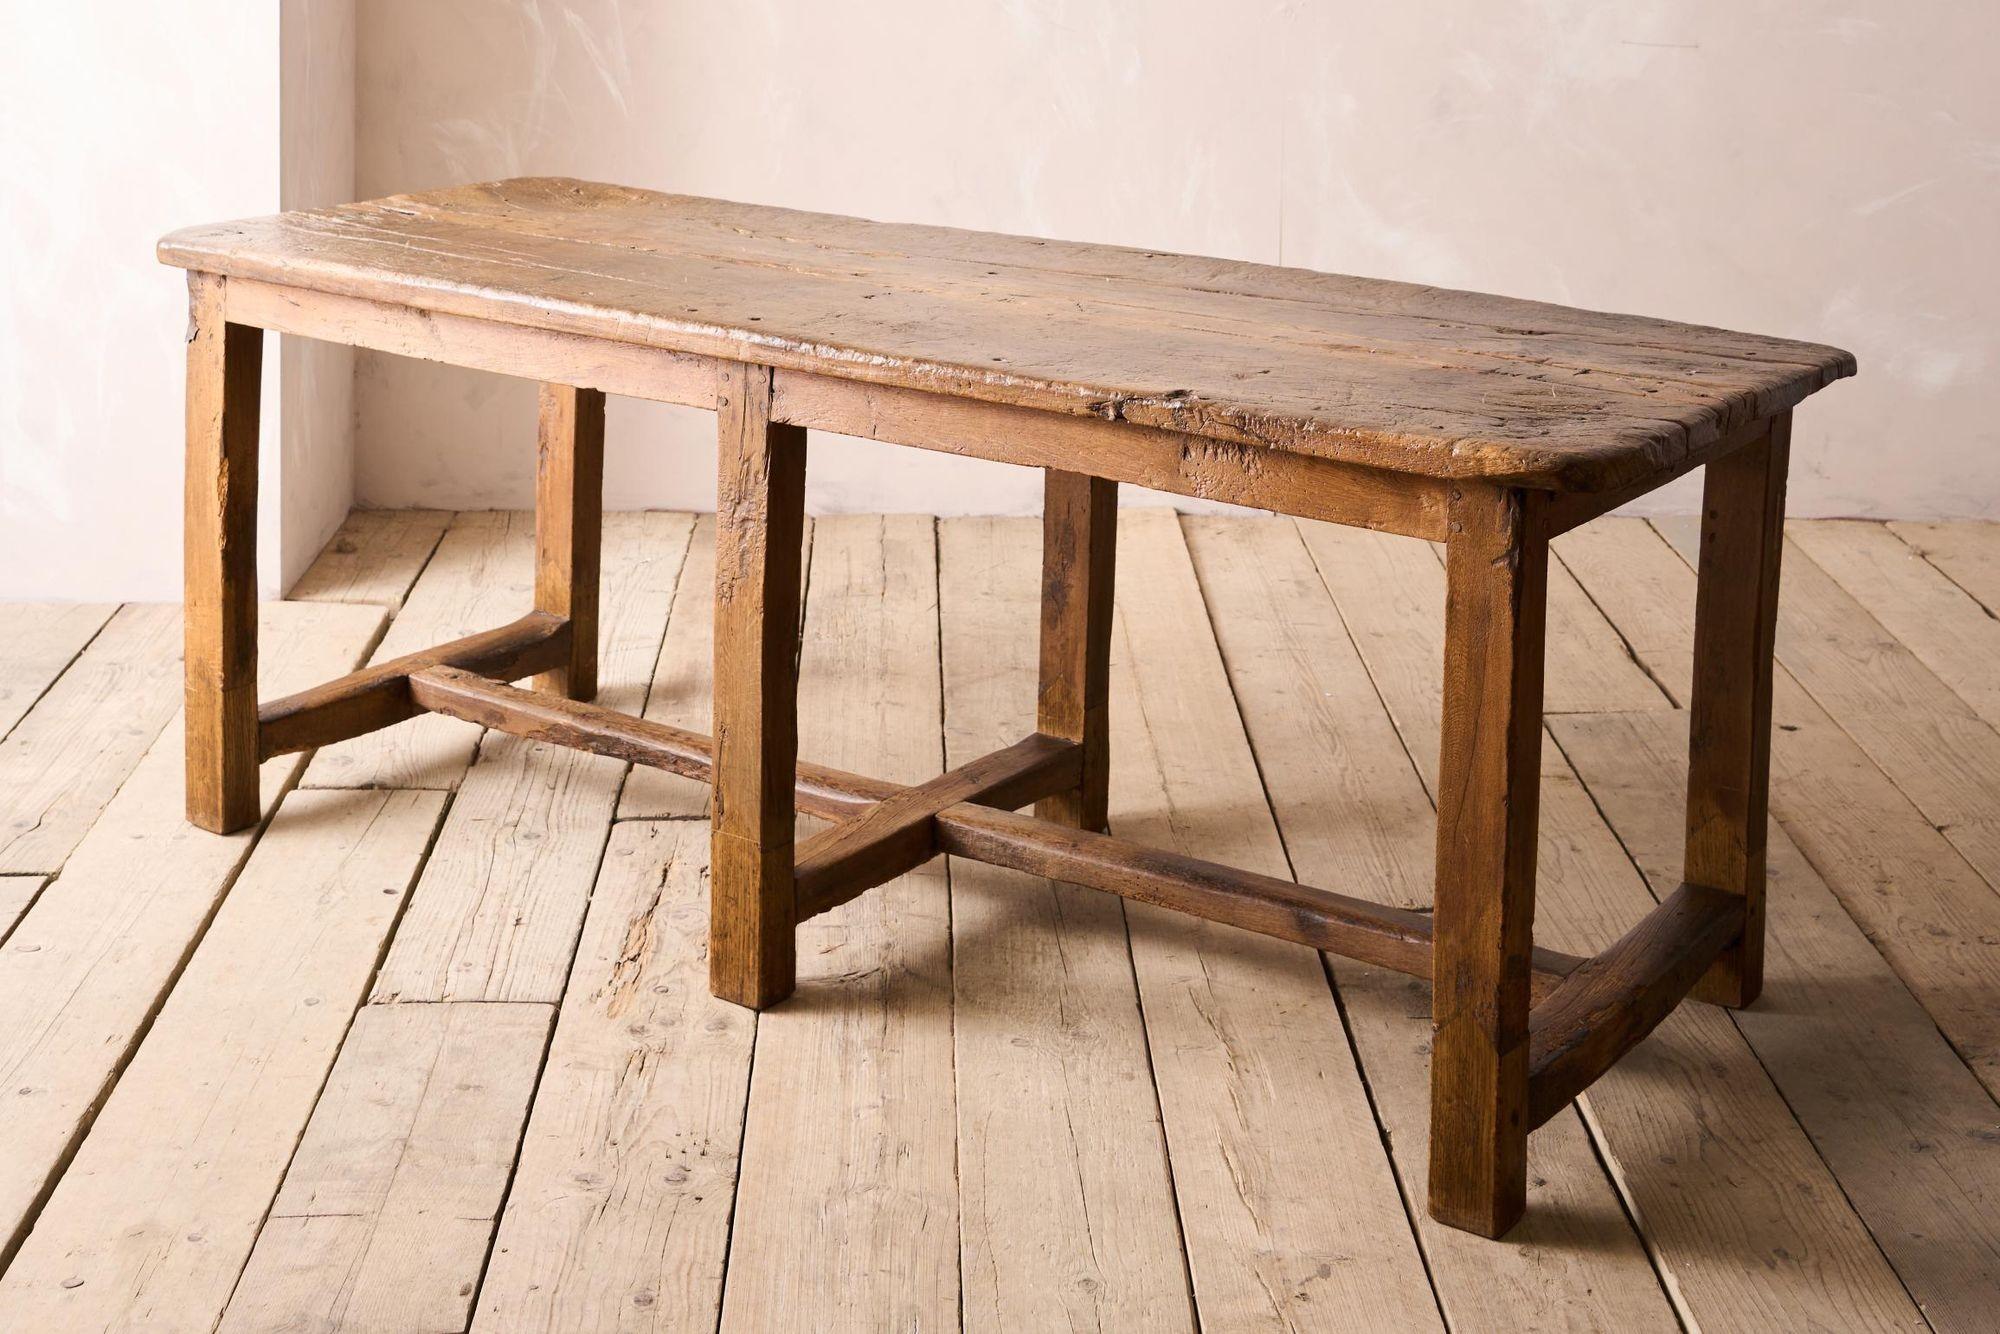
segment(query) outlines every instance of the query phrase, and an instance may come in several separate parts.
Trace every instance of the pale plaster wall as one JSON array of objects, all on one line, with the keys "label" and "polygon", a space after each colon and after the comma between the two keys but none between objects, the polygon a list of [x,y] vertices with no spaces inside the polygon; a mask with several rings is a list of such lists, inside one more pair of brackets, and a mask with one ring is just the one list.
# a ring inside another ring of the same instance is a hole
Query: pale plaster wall
[{"label": "pale plaster wall", "polygon": [[[147,6],[11,6],[0,81],[0,597],[175,598],[179,587],[182,278],[151,259],[157,236],[187,223],[504,174],[559,172],[787,205],[1196,251],[1493,290],[1840,342],[1859,353],[1864,373],[1802,411],[1795,446],[1794,513],[2000,516],[1993,312],[2000,309],[2000,94],[1985,68],[2000,45],[2000,6],[1691,0],[1489,6],[1458,0],[1411,6],[1335,2],[915,4],[914,0],[534,4],[512,0],[297,0],[275,6],[167,0]],[[296,345],[268,353],[261,565],[267,592],[289,583],[348,504],[521,505],[529,498],[533,393],[517,382],[404,364]],[[1033,510],[1037,481],[1016,469],[816,438],[811,501],[817,509]],[[606,498],[616,507],[712,503],[707,415],[618,401]]]},{"label": "pale plaster wall", "polygon": [[[8,4],[0,60],[0,474],[0,598],[179,600],[186,287],[183,275],[154,261],[156,239],[176,227],[351,196],[353,151],[353,0],[283,0],[282,6],[219,0],[164,0],[146,5]],[[267,346],[263,392],[259,550],[260,583],[274,595],[302,570],[351,503],[352,379],[345,354]]]},{"label": "pale plaster wall", "polygon": [[[1864,374],[1807,405],[1795,432],[1793,512],[1924,515],[2000,514],[1994,315],[2000,308],[2000,93],[1989,68],[2000,43],[2000,6],[1985,3],[1690,0],[1381,3],[1375,0],[944,3],[933,0],[689,0],[644,5],[605,0],[360,0],[357,185],[363,196],[522,173],[567,174],[780,205],[1184,250],[1488,290],[1835,342],[1858,352]],[[530,498],[532,390],[518,383],[364,355],[357,380],[357,495],[371,505],[512,506]],[[1039,499],[1034,478],[992,465],[815,439],[811,501],[818,509],[1031,510]],[[615,403],[606,498],[615,506],[711,504],[710,420],[682,409]]]},{"label": "pale plaster wall", "polygon": [[[178,598],[185,281],[152,258],[158,236],[187,222],[259,211],[274,201],[279,140],[276,61],[277,19],[221,0],[187,0],[154,6],[13,5],[0,56],[0,248],[6,257],[0,306],[0,597]],[[267,366],[266,399],[276,390],[276,367]]]},{"label": "pale plaster wall", "polygon": [[[287,588],[303,573],[354,504],[354,352],[349,348],[297,338],[268,336],[280,355],[282,482],[278,490],[279,587]],[[280,24],[280,103],[279,208],[317,208],[355,198],[355,10],[353,0],[284,0]]]}]

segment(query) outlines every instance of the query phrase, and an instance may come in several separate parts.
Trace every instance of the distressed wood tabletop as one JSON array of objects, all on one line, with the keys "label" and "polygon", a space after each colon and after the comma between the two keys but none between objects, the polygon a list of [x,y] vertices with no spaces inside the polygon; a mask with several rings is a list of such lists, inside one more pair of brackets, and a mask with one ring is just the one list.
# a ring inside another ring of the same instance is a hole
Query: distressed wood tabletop
[{"label": "distressed wood tabletop", "polygon": [[180,267],[393,304],[882,384],[1148,425],[1407,473],[1502,480],[1550,490],[1593,491],[1632,486],[1677,469],[1693,452],[1856,371],[1853,356],[1837,348],[1666,321],[1381,280],[1143,250],[865,220],[560,179],[515,179],[184,230],[161,242],[160,258]]}]

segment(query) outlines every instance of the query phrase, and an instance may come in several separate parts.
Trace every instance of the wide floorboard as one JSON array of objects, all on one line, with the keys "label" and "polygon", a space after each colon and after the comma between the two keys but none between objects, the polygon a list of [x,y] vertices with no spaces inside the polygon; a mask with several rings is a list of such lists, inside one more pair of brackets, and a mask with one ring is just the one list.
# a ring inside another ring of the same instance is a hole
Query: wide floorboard
[{"label": "wide floorboard", "polygon": [[[1791,524],[1776,675],[1769,984],[1748,1012],[1687,1007],[1532,1140],[1529,1220],[1502,1244],[1436,1227],[1424,1212],[1428,994],[1420,982],[1081,889],[940,858],[807,925],[796,996],[760,1017],[706,994],[706,793],[698,785],[436,719],[267,766],[263,824],[219,840],[180,823],[175,609],[6,605],[0,670],[0,1330],[1501,1330],[1991,1330],[2000,1286],[2000,524]],[[1444,570],[1426,543],[1307,523],[1124,511],[1113,669],[1113,828],[1123,836],[1420,910],[1429,903]],[[1032,729],[1039,525],[1034,520],[843,516],[810,526],[800,655],[802,754],[883,777],[917,782]],[[1600,949],[1677,884],[1693,588],[1686,524],[1611,517],[1560,539],[1551,584],[1539,938],[1567,950]],[[265,628],[267,695],[511,618],[532,586],[531,524],[520,514],[356,513]],[[602,700],[695,729],[708,726],[712,521],[644,513],[607,521]]]}]

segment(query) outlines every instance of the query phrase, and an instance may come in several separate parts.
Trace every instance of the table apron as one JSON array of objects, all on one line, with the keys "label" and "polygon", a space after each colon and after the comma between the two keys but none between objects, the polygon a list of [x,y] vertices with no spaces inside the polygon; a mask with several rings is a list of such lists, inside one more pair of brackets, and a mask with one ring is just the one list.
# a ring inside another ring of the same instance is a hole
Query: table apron
[{"label": "table apron", "polygon": [[[1444,540],[1450,481],[1100,417],[934,393],[802,371],[774,370],[772,420],[888,443],[1024,466],[1078,472],[1176,494],[1432,540]],[[233,323],[425,360],[659,402],[714,410],[720,358],[242,279],[225,282],[227,318]]]}]

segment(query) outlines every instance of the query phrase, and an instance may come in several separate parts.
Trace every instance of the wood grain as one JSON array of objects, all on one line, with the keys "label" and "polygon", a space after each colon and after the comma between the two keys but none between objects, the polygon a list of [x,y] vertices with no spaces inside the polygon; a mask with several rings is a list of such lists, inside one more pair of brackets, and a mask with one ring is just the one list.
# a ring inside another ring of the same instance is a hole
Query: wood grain
[{"label": "wood grain", "polygon": [[257,1334],[276,1329],[463,1330],[516,1156],[552,1018],[551,1007],[529,1003],[362,1006],[218,1328],[228,1334]]},{"label": "wood grain", "polygon": [[1890,521],[1888,528],[1982,605],[1990,613],[2000,617],[2000,523],[1972,521],[1923,523]]},{"label": "wood grain", "polygon": [[1659,905],[1622,936],[1577,968],[1532,1011],[1530,1027],[1530,1072],[1528,1120],[1540,1126],[1580,1095],[1623,1055],[1654,1030],[1681,1001],[1719,955],[1742,932],[1743,908],[1740,896],[1684,882],[1661,897]]},{"label": "wood grain", "polygon": [[929,860],[940,851],[936,817],[947,808],[971,802],[1009,811],[1057,788],[1075,789],[1083,765],[1079,744],[1038,733],[978,758],[925,782],[903,789],[879,803],[819,833],[797,847],[794,881],[799,919],[817,915]]},{"label": "wood grain", "polygon": [[[1663,708],[1672,703],[1641,666],[1620,651],[1620,636],[1567,571],[1552,564],[1549,570],[1543,689],[1545,713]],[[1444,607],[1445,577],[1442,558],[1418,544],[1390,535],[1305,521],[1299,529],[1328,588],[1343,607],[1350,599],[1412,607]],[[1385,613],[1353,622],[1352,634],[1374,668],[1405,680],[1433,680],[1442,649],[1439,627],[1425,627],[1414,610],[1394,618]],[[1435,773],[1439,738],[1437,717],[1432,713],[1427,723],[1398,724],[1402,739],[1421,772]]]},{"label": "wood grain", "polygon": [[512,180],[185,231],[161,242],[165,262],[297,288],[654,347],[1143,424],[1413,473],[1508,478],[1567,489],[1600,490],[1665,469],[1732,427],[1782,409],[1854,369],[1853,357],[1832,348],[1430,288],[1183,256],[870,222],[562,180]]},{"label": "wood grain", "polygon": [[[592,880],[607,838],[624,772],[623,763],[547,743],[489,733],[460,788],[372,991],[374,1001],[558,1001],[561,995]],[[606,516],[605,533],[602,680],[605,705],[628,713],[640,710],[692,523],[687,514],[622,512]]]},{"label": "wood grain", "polygon": [[[2000,734],[1816,563],[1794,549],[1788,552],[1785,594],[1779,610],[1777,655],[1794,677],[1990,882],[2000,888]],[[1685,524],[1663,519],[1655,526],[1691,561],[1696,535]]]},{"label": "wood grain", "polygon": [[[949,862],[963,1325],[984,1334],[1049,1328],[1189,1330],[1192,1308],[1158,1108],[1120,902],[1112,896],[961,858]],[[1004,744],[1032,709],[1039,674],[1037,640],[1027,633],[1042,608],[1036,547],[1043,526],[1035,519],[941,519],[938,534],[946,755],[955,764]]]},{"label": "wood grain", "polygon": [[98,819],[119,787],[180,707],[184,687],[180,668],[181,618],[177,606],[132,604],[119,609],[0,745],[0,873],[55,873]]},{"label": "wood grain", "polygon": [[613,832],[591,900],[571,977],[484,1280],[473,1329],[506,1334],[525,1329],[674,1331],[712,1327],[718,1318],[756,1020],[745,1011],[709,997],[706,985],[706,827],[687,821],[621,823]]},{"label": "wood grain", "polygon": [[[0,957],[0,1081],[15,1091],[6,1108],[7,1153],[0,1155],[0,1261],[17,1246],[45,1193],[90,1122],[108,1086],[128,1059],[255,842],[254,831],[220,838],[185,822],[184,751],[180,726],[174,722],[156,740],[65,863],[58,893],[43,893],[10,935]],[[259,665],[266,688],[281,690],[351,667],[380,633],[381,609],[330,604],[266,603],[260,612],[270,648]],[[263,809],[272,809],[298,772],[297,758],[268,762],[260,774]]]},{"label": "wood grain", "polygon": [[[2000,1094],[2000,1010],[1986,1002],[2000,985],[2000,897],[1951,843],[1779,663],[1774,676],[1772,805],[1781,822],[1883,957],[1925,1005],[1941,1030],[1986,1086]],[[1621,629],[1658,679],[1686,699],[1692,640],[1693,572],[1645,521],[1606,520],[1563,538],[1562,550],[1602,604],[1613,607]]]},{"label": "wood grain", "polygon": [[[1312,1326],[1364,1330],[1434,1328],[1436,1305],[1421,1289],[1421,1262],[1390,1163],[1320,960],[1312,951],[1130,902],[1126,912],[1201,1328]],[[1201,594],[1173,513],[1129,509],[1120,515],[1120,592],[1113,644],[1112,827],[1120,836],[1173,851],[1198,852],[1273,877],[1287,877],[1289,867],[1213,639],[1186,629],[1205,625]]]},{"label": "wood grain", "polygon": [[[1673,1016],[1585,1097],[1591,1124],[1564,1110],[1531,1140],[1530,1214],[1502,1248],[1413,1215],[1424,1259],[1416,1285],[1389,1278],[1358,1300],[1299,1307],[1301,1325],[1367,1321],[1430,1296],[1452,1328],[1657,1328],[1673,1306],[1691,1328],[1910,1327],[1915,1302],[1932,1328],[1984,1328],[1994,1285],[1992,1110],[1992,970],[2000,899],[1824,709],[1782,670],[1774,674],[1774,826],[1769,847],[1772,935],[1767,992],[1755,1008],[1724,1017],[1696,1007]],[[1176,1327],[1191,1319],[1143,1022],[1172,1000],[1155,991],[1140,1012],[1115,900],[990,868],[951,863],[951,987],[964,1323],[976,1327]],[[1429,899],[1430,812],[1377,695],[1377,681],[1406,719],[1438,716],[1416,687],[1438,666],[1442,568],[1422,545],[1384,542],[1396,561],[1341,564],[1368,600],[1345,608],[1362,640],[1398,644],[1373,680],[1361,667],[1303,546],[1268,540],[1290,523],[1183,520],[1206,603],[1193,614],[1141,583],[1142,606],[1199,642],[1212,624],[1285,856],[1300,875],[1420,910]],[[1680,881],[1684,715],[1649,706],[1614,716],[1552,718],[1541,905],[1546,937],[1575,947],[1608,943]],[[612,1064],[653,1050],[656,1032],[617,1034],[606,1024],[604,1051],[548,1110],[553,1139],[593,1150],[613,1185],[601,1196],[556,1165],[550,1201],[604,1202],[607,1230],[566,1271],[597,1278],[595,1312],[643,1327],[652,1303],[678,1311],[670,1285],[685,1275],[698,1295],[715,1271],[679,1266],[682,1253],[632,1221],[661,1198],[686,1198],[677,1222],[708,1218],[643,1151],[620,1177],[620,1153],[662,1143],[639,1129],[608,1137],[589,1112]],[[1004,536],[966,558],[982,575],[992,554],[1011,562],[1010,597],[941,588],[947,728],[990,726],[917,773],[991,750],[1033,724],[1035,521],[976,520]],[[1664,689],[1686,692],[1694,573],[1645,525],[1607,519],[1557,544]],[[1424,984],[1335,959],[1341,1009],[1408,1208],[1426,1156]],[[159,1214],[163,1267],[142,1289],[166,1313],[201,1291],[203,1242],[169,1230],[176,1199]],[[1236,856],[1198,830],[1256,816],[1225,777],[1168,812],[1216,855]],[[149,1137],[174,1157],[200,1126],[170,1117],[158,1129],[80,1140],[78,1167],[127,1142],[144,1188]],[[453,1243],[454,1257],[403,1286],[438,1297],[478,1279],[477,1247]],[[214,1202],[235,1161],[226,1138],[186,1177],[193,1202]],[[346,1249],[298,1247],[295,1289],[326,1291]],[[173,1085],[244,1089],[249,1068],[228,1072],[187,1061]],[[151,887],[133,881],[77,911],[98,924]],[[90,881],[75,867],[39,894],[37,918]],[[254,882],[259,853],[207,928],[213,942]],[[1656,1279],[1605,1174],[1615,1174],[1661,1268]],[[171,995],[143,1041],[188,1033]],[[601,925],[606,951],[623,957],[628,917]],[[225,1012],[219,1037],[281,1018]],[[319,792],[309,802],[395,801],[400,794]],[[1572,669],[1623,648],[1594,632]],[[1629,896],[1629,854],[1656,887],[1645,900]],[[1081,904],[1105,904],[1111,932],[1086,932]],[[178,778],[169,764],[159,788],[176,828]],[[107,1225],[78,1254],[119,1253]],[[268,1142],[252,1120],[240,1150],[256,1160]],[[1204,1281],[1204,1317],[1220,1309],[1229,1289]],[[850,811],[872,781],[847,774],[855,791],[827,808]],[[406,1308],[390,1300],[375,1323],[407,1328]],[[429,1220],[402,1233],[413,1253],[433,1238]],[[1657,557],[1619,562],[1629,532]],[[700,1094],[727,1101],[728,1062]],[[1612,819],[1624,846],[1609,846],[1593,807]],[[638,1115],[685,1110],[646,1096]],[[123,1082],[150,1070],[143,1042]],[[179,984],[203,977],[203,944]],[[443,1324],[462,1324],[466,1312],[439,1302]],[[1591,786],[1587,794],[1561,764],[1565,752]],[[0,974],[18,963],[0,940]],[[949,571],[951,524],[938,540]]]},{"label": "wood grain", "polygon": [[[1038,735],[924,784],[905,786],[807,761],[797,763],[794,799],[801,812],[840,822],[802,846],[795,881],[800,919],[830,910],[866,888],[945,851],[959,857],[1063,881],[1425,977],[1430,975],[1433,929],[1428,915],[1013,813],[1006,808],[1052,782],[1071,782],[1075,753]],[[413,695],[422,706],[528,740],[623,760],[702,780],[713,775],[713,739],[607,709],[520,690],[457,668],[426,668],[409,679]],[[1540,996],[1555,988],[1584,961],[1576,956],[1539,948],[1530,952],[1531,993]]]},{"label": "wood grain", "polygon": [[422,712],[412,701],[408,677],[430,666],[452,666],[507,680],[522,678],[572,654],[573,629],[569,622],[545,611],[532,611],[504,625],[398,657],[265,703],[259,711],[262,758],[336,744],[412,718]]},{"label": "wood grain", "polygon": [[1094,415],[1066,415],[919,390],[781,370],[774,377],[774,413],[782,420],[813,429],[1024,466],[1067,471],[1086,464],[1092,476],[1208,500],[1273,509],[1341,523],[1428,538],[1443,537],[1446,485],[1437,479],[1264,447],[1254,442],[1216,439]]},{"label": "wood grain", "polygon": [[[757,1332],[794,1323],[801,1311],[831,1328],[948,1328],[959,1319],[959,1248],[948,905],[944,865],[933,862],[798,927],[798,993],[760,1015],[721,1330]],[[799,749],[817,760],[907,783],[922,781],[942,768],[935,531],[926,516],[833,516],[816,521],[800,663]]]},{"label": "wood grain", "polygon": [[[939,843],[956,855],[1086,887],[1284,941],[1304,945],[1419,977],[1431,976],[1434,928],[1430,915],[1380,903],[1109,836],[1055,827],[1010,812],[960,805],[937,813]],[[1537,948],[1530,955],[1530,994],[1538,997],[1555,989],[1584,961],[1577,956]]]},{"label": "wood grain", "polygon": [[[430,649],[440,644],[508,624],[533,606],[533,517],[520,512],[467,512],[456,516],[368,663],[373,666]],[[308,787],[454,788],[472,760],[480,730],[454,719],[425,717],[321,748],[312,756],[301,782]]]},{"label": "wood grain", "polygon": [[210,273],[190,272],[187,350],[186,439],[184,524],[185,716],[188,820],[214,833],[234,832],[258,820],[257,621],[257,539],[258,435],[263,332],[225,320],[222,279]]},{"label": "wood grain", "polygon": [[[1657,1262],[1697,1327],[1862,1328],[1922,1330],[1922,1316],[1752,1049],[1725,1009],[1695,1003],[1681,1006],[1594,1085],[1580,1101],[1608,1164],[1657,1254]],[[1607,946],[1656,902],[1573,771],[1551,744],[1544,752],[1544,874],[1540,888],[1538,930],[1550,944],[1577,950]]]},{"label": "wood grain", "polygon": [[[1435,821],[1428,797],[1294,523],[1191,517],[1182,520],[1216,636],[1291,863],[1301,878],[1367,885],[1385,903],[1408,910],[1429,907],[1434,869]],[[1439,1304],[1454,1329],[1680,1330],[1680,1325],[1579,1116],[1567,1111],[1532,1134],[1527,1214],[1502,1246],[1434,1221],[1412,1194],[1425,1177],[1429,1111],[1429,984],[1335,958],[1329,960],[1376,1112],[1391,1150]],[[1435,601],[1413,613],[1401,606],[1393,580],[1371,586],[1362,621],[1434,613]]]},{"label": "wood grain", "polygon": [[[1833,1328],[1872,1323],[1889,1328],[1915,1328],[1918,1317],[1831,1176],[1725,1013],[1697,1004],[1681,1008],[1593,1087],[1581,1102],[1593,1135],[1687,1322],[1698,1327],[1796,1327],[1816,1321]],[[1557,948],[1593,951],[1611,943],[1656,902],[1558,750],[1543,747],[1541,864],[1537,888],[1537,939]],[[1423,594],[1437,565],[1427,549],[1408,542],[1383,544],[1384,576],[1338,601],[1402,736],[1418,737],[1437,728],[1440,600]],[[1687,583],[1677,604],[1691,631],[1692,574],[1681,565]],[[1421,774],[1435,784],[1435,771],[1413,745]],[[1373,646],[1392,639],[1398,652],[1377,659]],[[1329,580],[1339,567],[1321,562]]]},{"label": "wood grain", "polygon": [[243,1266],[444,808],[441,793],[295,793],[275,816],[160,1012],[0,1284],[0,1326],[12,1329],[111,1328],[211,1331]]},{"label": "wood grain", "polygon": [[1115,585],[1117,483],[1050,468],[1045,474],[1043,518],[1037,727],[1042,733],[1075,741],[1081,748],[1082,772],[1075,792],[1049,796],[1036,804],[1036,816],[1096,832],[1105,828],[1109,772],[1108,733],[1109,647]]},{"label": "wood grain", "polygon": [[794,771],[798,754],[796,669],[806,457],[805,431],[772,421],[770,372],[762,367],[731,364],[720,373],[717,390],[718,458],[714,625],[714,702],[715,774],[712,805],[710,982],[716,996],[761,1009],[790,995],[795,984]]},{"label": "wood grain", "polygon": [[446,511],[414,509],[380,510],[358,509],[349,512],[320,554],[285,596],[295,601],[329,601],[374,604],[398,611],[435,551],[453,517]]},{"label": "wood grain", "polygon": [[1673,703],[1626,649],[1616,630],[1566,569],[1552,562],[1548,574],[1544,675],[1544,714],[1666,709]]},{"label": "wood grain", "polygon": [[0,943],[4,943],[5,939],[35,900],[47,882],[47,877],[35,875],[0,875]]},{"label": "wood grain", "polygon": [[77,603],[73,604],[0,603],[0,623],[9,627],[7,641],[0,645],[0,738],[4,738],[68,668],[117,610],[116,604]]},{"label": "wood grain", "polygon": [[[713,626],[715,533],[712,516],[699,517],[647,703],[646,719],[704,734],[712,731]],[[635,767],[621,796],[619,818],[709,818],[710,783],[655,769]],[[812,538],[811,520],[805,521],[800,568],[807,568]]]},{"label": "wood grain", "polygon": [[1828,573],[1890,633],[1991,726],[2000,727],[2000,621],[1973,596],[1882,524],[1854,520],[1795,521],[1786,527],[1792,542],[1817,566]]},{"label": "wood grain", "polygon": [[[1677,709],[1684,708],[1692,695],[1692,652],[1696,593],[1696,576],[1643,519],[1612,516],[1564,534],[1551,544],[1559,567],[1609,621],[1614,636]],[[1798,690],[1781,665],[1773,671],[1774,715],[1781,712],[1788,692]]]},{"label": "wood grain", "polygon": [[[702,734],[712,732],[713,625],[715,536],[713,515],[697,516],[646,702],[644,719]],[[636,764],[620,794],[619,819],[679,818],[708,820],[710,785],[705,777],[699,779]],[[810,544],[810,523],[804,540]]]},{"label": "wood grain", "polygon": [[1738,1008],[1754,1002],[1761,988],[1765,928],[1764,891],[1770,757],[1773,652],[1778,605],[1790,423],[1788,414],[1774,420],[1766,439],[1706,467],[1691,680],[1685,881],[1737,895],[1743,902],[1740,938],[1717,959],[1696,990],[1697,998]]},{"label": "wood grain", "polygon": [[[1104,477],[1203,498],[1273,506],[1291,512],[1428,537],[1442,536],[1443,488],[1435,479],[1263,447],[1260,443],[1218,439],[1091,414],[1075,415],[789,371],[776,378],[774,413],[780,420],[824,430],[1027,466],[1060,468],[1083,456]],[[238,279],[229,288],[231,318],[264,328],[465,367],[579,385],[635,398],[713,409],[718,359],[381,302]]]},{"label": "wood grain", "polygon": [[[1979,1329],[1991,1316],[1991,1295],[2000,1281],[2000,1144],[1990,1131],[1997,1114],[1992,1099],[1782,827],[1771,829],[1769,851],[1769,914],[1775,926],[1768,945],[1766,991],[1760,1003],[1733,1018],[1934,1329]],[[1619,715],[1554,720],[1553,733],[1658,896],[1680,874],[1683,834],[1670,798],[1684,781],[1685,715]]]},{"label": "wood grain", "polygon": [[545,382],[540,386],[536,483],[535,609],[563,618],[570,627],[565,664],[536,677],[535,688],[581,700],[594,699],[597,688],[598,608],[600,598],[605,397],[601,391]]},{"label": "wood grain", "polygon": [[604,393],[714,409],[715,359],[617,342],[417,308],[395,300],[377,301],[236,278],[226,292],[231,319],[260,328],[466,368],[591,388]]},{"label": "wood grain", "polygon": [[[412,690],[426,708],[516,736],[647,766],[706,783],[713,775],[713,739],[698,733],[636,717],[609,708],[526,691],[471,673],[444,667],[428,669],[411,678]],[[795,766],[795,801],[801,813],[828,820],[849,819],[905,789],[901,785],[802,760]],[[940,815],[953,820],[959,811],[978,808],[954,808]]]},{"label": "wood grain", "polygon": [[1443,694],[1438,761],[1432,1081],[1429,1207],[1434,1218],[1490,1238],[1503,1235],[1524,1212],[1528,1129],[1530,964],[1535,888],[1547,553],[1536,502],[1518,492],[1469,487],[1455,492],[1447,551]]}]

